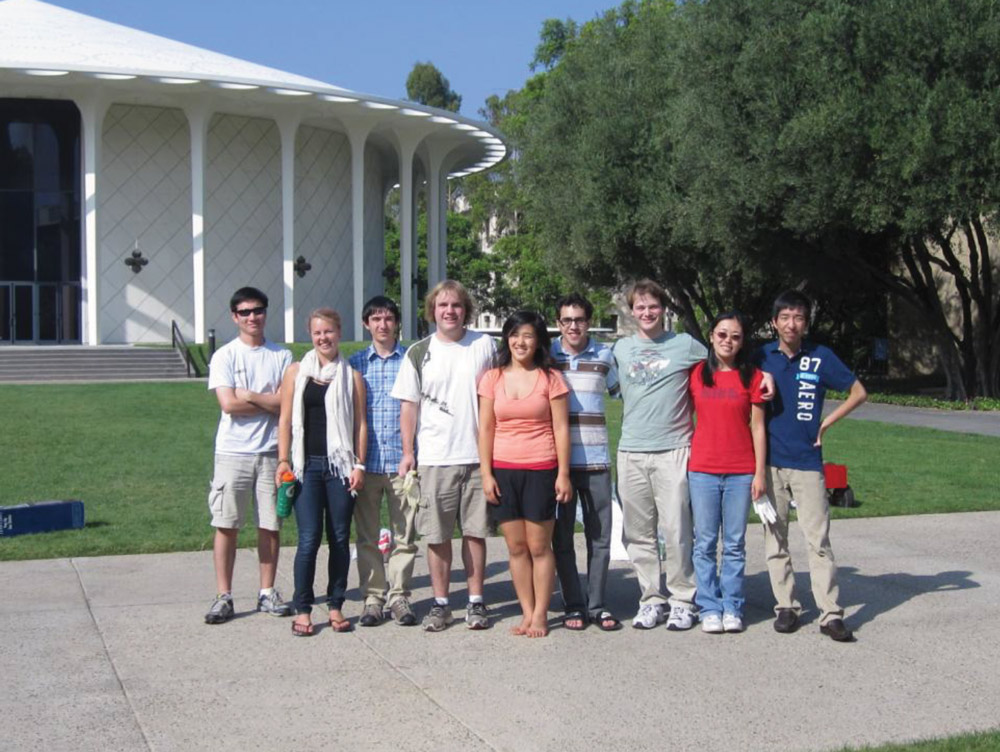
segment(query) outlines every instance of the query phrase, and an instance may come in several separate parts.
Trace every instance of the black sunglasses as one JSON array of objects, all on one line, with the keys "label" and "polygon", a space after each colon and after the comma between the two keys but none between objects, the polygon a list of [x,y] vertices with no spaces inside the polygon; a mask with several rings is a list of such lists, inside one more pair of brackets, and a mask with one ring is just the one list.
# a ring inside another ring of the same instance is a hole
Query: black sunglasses
[{"label": "black sunglasses", "polygon": [[258,307],[242,309],[236,309],[233,311],[238,317],[245,318],[249,317],[252,313],[261,316],[265,315],[267,311],[267,307],[263,306]]}]

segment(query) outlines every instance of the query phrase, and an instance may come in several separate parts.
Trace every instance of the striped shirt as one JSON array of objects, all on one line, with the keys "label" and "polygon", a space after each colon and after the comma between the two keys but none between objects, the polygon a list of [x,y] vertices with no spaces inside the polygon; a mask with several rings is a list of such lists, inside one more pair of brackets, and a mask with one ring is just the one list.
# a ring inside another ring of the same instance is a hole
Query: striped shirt
[{"label": "striped shirt", "polygon": [[380,357],[372,345],[352,355],[349,360],[350,365],[363,376],[366,387],[368,433],[367,450],[365,462],[368,473],[388,474],[395,473],[402,458],[402,446],[400,422],[401,402],[389,395],[404,358],[405,349],[397,343],[395,350],[387,358]]},{"label": "striped shirt", "polygon": [[604,402],[605,391],[616,397],[619,391],[618,375],[611,349],[590,337],[586,347],[579,355],[571,355],[563,349],[560,338],[552,342],[551,353],[557,368],[562,372],[570,389],[569,402],[569,417],[571,444],[571,468],[577,470],[606,470],[610,464]]}]

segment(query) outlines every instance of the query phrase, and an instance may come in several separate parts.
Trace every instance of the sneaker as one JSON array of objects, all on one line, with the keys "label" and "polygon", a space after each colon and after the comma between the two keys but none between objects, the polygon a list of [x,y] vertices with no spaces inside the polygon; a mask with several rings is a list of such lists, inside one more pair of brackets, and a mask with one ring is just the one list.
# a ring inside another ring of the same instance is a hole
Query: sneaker
[{"label": "sneaker", "polygon": [[448,607],[435,604],[424,618],[422,624],[425,631],[436,632],[442,631],[454,621],[451,609]]},{"label": "sneaker", "polygon": [[700,619],[702,627],[702,631],[706,633],[717,634],[725,632],[722,618],[718,612],[711,612],[702,615]]},{"label": "sneaker", "polygon": [[205,624],[221,624],[233,618],[234,614],[234,609],[231,596],[227,594],[217,596],[205,618]]},{"label": "sneaker", "polygon": [[402,626],[412,626],[416,624],[416,617],[408,601],[405,597],[398,597],[390,603],[389,609],[393,620],[398,624]]},{"label": "sneaker", "polygon": [[280,617],[290,616],[292,612],[291,606],[283,601],[278,591],[275,589],[268,595],[260,595],[257,604],[257,611]]},{"label": "sneaker", "polygon": [[632,620],[632,624],[633,628],[642,629],[651,629],[664,621],[664,617],[661,604],[644,604],[640,608],[636,615]]},{"label": "sneaker", "polygon": [[363,627],[370,627],[377,626],[382,623],[384,617],[383,612],[383,605],[379,603],[365,604],[358,624]]},{"label": "sneaker", "polygon": [[694,625],[695,621],[695,615],[693,611],[687,607],[682,605],[672,606],[667,621],[666,628],[671,631],[683,631],[691,629]]},{"label": "sneaker", "polygon": [[484,602],[470,602],[467,606],[467,611],[465,619],[468,628],[475,630],[487,629],[490,624],[488,610]]},{"label": "sneaker", "polygon": [[725,613],[722,618],[722,624],[725,632],[730,633],[736,633],[743,632],[745,628],[741,617],[731,613]]}]

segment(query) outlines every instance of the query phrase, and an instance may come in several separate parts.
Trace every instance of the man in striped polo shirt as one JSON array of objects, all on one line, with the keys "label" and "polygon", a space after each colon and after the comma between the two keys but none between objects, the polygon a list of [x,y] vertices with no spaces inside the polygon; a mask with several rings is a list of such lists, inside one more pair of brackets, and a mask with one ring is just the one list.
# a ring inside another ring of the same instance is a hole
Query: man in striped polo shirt
[{"label": "man in striped polo shirt", "polygon": [[[604,405],[605,392],[617,397],[619,389],[617,372],[611,349],[588,336],[594,306],[581,295],[574,293],[560,300],[557,306],[558,324],[561,336],[553,342],[551,352],[570,389],[571,477],[575,497],[558,508],[553,544],[565,611],[562,624],[569,630],[583,630],[589,620],[605,631],[616,631],[622,625],[605,607],[605,589],[610,559],[612,503],[607,432]],[[577,497],[582,506],[588,558],[588,589],[585,603],[577,570],[574,537]]]}]

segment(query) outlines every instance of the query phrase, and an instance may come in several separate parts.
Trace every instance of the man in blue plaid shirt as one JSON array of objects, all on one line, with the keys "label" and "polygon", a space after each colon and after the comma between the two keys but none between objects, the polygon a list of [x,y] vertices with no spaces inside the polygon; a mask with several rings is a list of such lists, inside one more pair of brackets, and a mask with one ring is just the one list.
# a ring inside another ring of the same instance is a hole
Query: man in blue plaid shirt
[{"label": "man in blue plaid shirt", "polygon": [[[367,391],[368,438],[365,485],[357,496],[354,514],[360,589],[366,601],[359,622],[362,627],[382,624],[386,602],[396,624],[409,626],[417,623],[409,602],[411,577],[416,553],[414,521],[416,508],[407,503],[402,490],[403,479],[396,473],[402,457],[402,443],[400,427],[400,401],[389,395],[406,352],[398,342],[400,314],[396,303],[387,296],[375,296],[365,304],[362,314],[363,324],[372,336],[372,345],[350,357],[350,365],[364,377]],[[393,544],[386,567],[379,545],[381,504],[383,497],[387,500]]]}]

